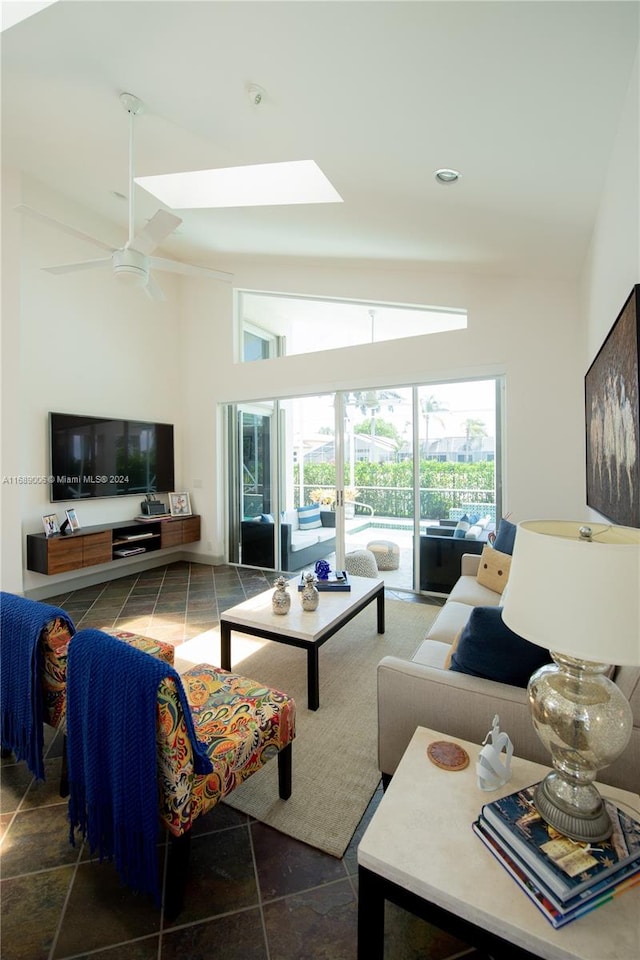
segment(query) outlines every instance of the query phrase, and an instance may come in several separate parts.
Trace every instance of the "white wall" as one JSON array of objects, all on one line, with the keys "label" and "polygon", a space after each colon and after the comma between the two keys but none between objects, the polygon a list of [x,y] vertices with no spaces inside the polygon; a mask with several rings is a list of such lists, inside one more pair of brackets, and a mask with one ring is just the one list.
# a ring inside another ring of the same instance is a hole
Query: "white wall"
[{"label": "white wall", "polygon": [[616,139],[612,147],[610,162],[591,243],[581,281],[581,304],[585,319],[585,371],[594,358],[634,285],[640,280],[640,52],[636,59]]},{"label": "white wall", "polygon": [[[101,256],[100,250],[26,216],[16,214],[7,203],[22,198],[25,187],[12,177],[3,191],[3,225],[7,231],[2,251],[20,251],[19,268],[8,272],[3,261],[3,295],[11,296],[12,312],[3,312],[3,336],[10,338],[2,357],[3,402],[2,475],[29,478],[46,477],[49,472],[48,411],[56,411],[166,422],[176,425],[176,484],[179,489],[184,482],[181,472],[183,439],[181,428],[183,415],[180,352],[180,283],[174,275],[164,274],[158,277],[168,301],[161,303],[152,302],[143,290],[122,286],[107,269],[60,275],[47,274],[40,267]],[[25,533],[42,531],[42,515],[54,512],[63,520],[66,503],[50,504],[48,483],[26,482],[18,485],[3,483],[3,493],[11,495],[2,516],[3,566],[2,589],[27,590],[44,585],[45,578],[22,569],[26,559]],[[139,511],[140,496],[89,501],[74,504],[82,527],[131,518]],[[110,237],[107,224],[82,224],[67,215],[65,219],[95,236],[120,244],[124,238]],[[60,198],[41,192],[37,202],[57,215]],[[46,579],[47,586],[68,578],[64,576]]]}]

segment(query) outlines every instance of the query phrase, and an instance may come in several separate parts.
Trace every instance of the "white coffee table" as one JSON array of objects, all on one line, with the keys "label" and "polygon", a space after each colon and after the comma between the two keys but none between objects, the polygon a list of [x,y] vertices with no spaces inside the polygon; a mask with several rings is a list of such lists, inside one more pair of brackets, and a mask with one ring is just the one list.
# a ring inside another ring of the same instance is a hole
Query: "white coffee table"
[{"label": "white coffee table", "polygon": [[[549,771],[546,767],[513,757],[512,780],[498,791],[484,792],[476,786],[475,762],[480,746],[456,739],[470,754],[470,765],[462,772],[448,772],[435,767],[425,753],[431,740],[452,739],[436,731],[418,727],[359,845],[358,960],[382,960],[384,953],[384,900],[391,900],[497,958],[543,958],[547,960],[636,960],[640,955],[640,887],[636,887],[560,929],[554,929],[472,831],[471,826],[483,804],[538,781]],[[637,815],[640,811],[640,796],[605,785],[599,785],[602,794],[616,801]]]},{"label": "white coffee table", "polygon": [[272,588],[223,612],[220,619],[221,665],[224,670],[231,670],[231,630],[303,648],[307,651],[308,709],[317,710],[319,706],[319,648],[323,644],[370,603],[375,599],[377,604],[377,631],[382,635],[385,631],[384,580],[350,576],[351,591],[322,591],[317,611],[303,611],[298,593],[298,577],[290,579],[291,608],[287,615],[274,614],[272,608]]}]

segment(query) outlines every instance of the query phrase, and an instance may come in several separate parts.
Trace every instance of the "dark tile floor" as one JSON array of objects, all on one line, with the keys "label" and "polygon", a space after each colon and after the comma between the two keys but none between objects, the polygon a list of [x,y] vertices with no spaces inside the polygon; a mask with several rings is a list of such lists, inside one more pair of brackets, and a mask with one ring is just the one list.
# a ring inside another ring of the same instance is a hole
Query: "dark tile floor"
[{"label": "dark tile floor", "polygon": [[[72,847],[68,841],[67,803],[57,795],[62,739],[46,727],[46,783],[35,783],[24,764],[3,759],[0,801],[2,926],[0,956],[7,960],[187,960],[356,960],[357,844],[382,795],[379,787],[342,861],[272,830],[223,804],[196,822],[185,908],[175,923],[168,925],[149,899],[122,888],[111,864],[92,861],[85,846]],[[134,629],[178,643],[217,625],[220,611],[269,587],[275,574],[229,566],[177,563],[49,599],[69,611],[78,627]],[[480,955],[461,942],[388,905],[386,953],[387,960],[449,960],[463,956],[479,960]],[[411,594],[389,593],[394,598],[422,602]]]}]

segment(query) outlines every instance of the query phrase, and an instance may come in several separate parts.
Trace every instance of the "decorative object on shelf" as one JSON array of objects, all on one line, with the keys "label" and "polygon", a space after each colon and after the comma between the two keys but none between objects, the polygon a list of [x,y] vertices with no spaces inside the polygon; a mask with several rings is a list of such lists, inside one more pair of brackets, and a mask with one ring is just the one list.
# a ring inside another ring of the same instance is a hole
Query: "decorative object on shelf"
[{"label": "decorative object on shelf", "polygon": [[327,580],[331,571],[330,565],[327,561],[323,560],[317,560],[315,566],[315,576],[320,580]]},{"label": "decorative object on shelf", "polygon": [[637,599],[640,576],[640,529],[597,523],[583,525],[574,521],[526,521],[518,525],[502,617],[507,626],[529,642],[549,649],[555,663],[541,667],[529,679],[528,696],[535,731],[551,754],[554,768],[535,790],[534,803],[543,820],[571,839],[594,843],[607,839],[612,832],[611,820],[594,782],[598,770],[612,763],[625,749],[632,731],[632,710],[620,688],[604,674],[608,668],[601,658],[621,667],[640,664],[640,606]]},{"label": "decorative object on shelf", "polygon": [[469,763],[469,755],[463,747],[453,741],[432,741],[427,748],[427,756],[432,763],[441,769],[452,771],[459,771],[465,769]]},{"label": "decorative object on shelf", "polygon": [[272,598],[272,608],[274,614],[283,615],[288,614],[291,604],[291,598],[287,588],[288,583],[285,577],[281,576],[274,581],[275,589]]},{"label": "decorative object on shelf", "polygon": [[495,714],[493,721],[492,728],[487,734],[483,741],[483,746],[480,751],[476,765],[476,770],[479,788],[486,791],[491,791],[497,789],[507,783],[511,778],[511,762],[513,754],[513,745],[507,733],[500,731],[499,720],[499,715]]},{"label": "decorative object on shelf", "polygon": [[183,493],[171,492],[168,494],[169,498],[169,505],[171,516],[190,516],[192,512],[191,507],[189,493]]},{"label": "decorative object on shelf", "polygon": [[637,494],[640,483],[640,466],[633,439],[640,436],[640,283],[633,289],[585,376],[586,462],[587,504],[613,522],[632,527],[640,527],[640,499]]},{"label": "decorative object on shelf", "polygon": [[45,534],[47,538],[56,535],[60,533],[60,529],[57,516],[56,514],[52,514],[48,515],[43,515],[42,520]]},{"label": "decorative object on shelf", "polygon": [[71,508],[66,510],[65,511],[65,520],[61,526],[61,532],[65,532],[67,530],[72,533],[80,529],[80,525],[75,508]]},{"label": "decorative object on shelf", "polygon": [[315,585],[315,573],[309,572],[304,575],[304,587],[300,593],[302,608],[306,611],[315,611],[319,603],[319,592]]},{"label": "decorative object on shelf", "polygon": [[146,499],[141,502],[141,514],[146,517],[159,516],[167,515],[167,509],[163,502],[154,497],[150,494],[146,494]]}]

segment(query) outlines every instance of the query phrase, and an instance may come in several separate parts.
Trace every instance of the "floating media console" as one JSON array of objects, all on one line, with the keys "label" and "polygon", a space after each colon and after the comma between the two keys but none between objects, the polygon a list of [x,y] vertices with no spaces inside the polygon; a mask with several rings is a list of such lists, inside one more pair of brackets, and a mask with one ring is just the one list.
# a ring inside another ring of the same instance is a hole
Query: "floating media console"
[{"label": "floating media console", "polygon": [[69,535],[61,535],[47,538],[44,533],[27,534],[27,569],[46,575],[53,575],[182,545],[200,540],[200,516],[190,516],[185,518],[170,518],[159,520],[145,521],[144,526],[140,523],[127,521],[83,528]]}]

